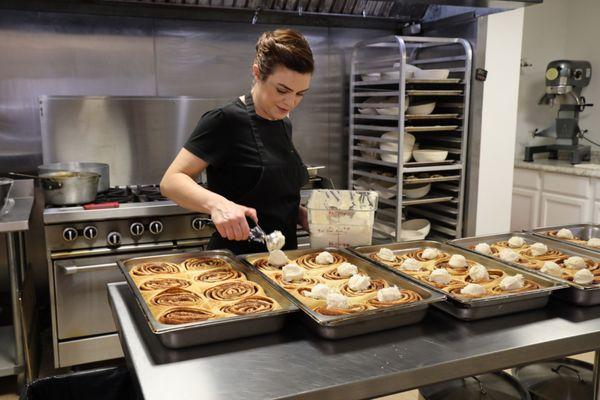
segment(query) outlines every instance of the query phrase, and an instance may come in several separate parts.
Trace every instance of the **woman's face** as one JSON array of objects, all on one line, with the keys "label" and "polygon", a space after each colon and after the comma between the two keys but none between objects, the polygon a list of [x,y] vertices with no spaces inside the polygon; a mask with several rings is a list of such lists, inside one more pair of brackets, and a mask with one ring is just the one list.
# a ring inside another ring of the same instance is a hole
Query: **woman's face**
[{"label": "woman's face", "polygon": [[282,119],[286,116],[299,105],[309,88],[312,74],[302,74],[282,66],[277,66],[272,73],[263,82],[258,78],[259,74],[258,67],[254,64],[253,73],[257,84],[255,94],[259,103],[260,109],[269,119],[277,120]]}]

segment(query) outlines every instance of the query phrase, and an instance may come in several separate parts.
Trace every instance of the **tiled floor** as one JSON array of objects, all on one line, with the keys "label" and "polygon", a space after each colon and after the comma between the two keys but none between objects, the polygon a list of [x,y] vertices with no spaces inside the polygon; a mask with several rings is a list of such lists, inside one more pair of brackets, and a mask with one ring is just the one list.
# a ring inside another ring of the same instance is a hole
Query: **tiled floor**
[{"label": "tiled floor", "polygon": [[[19,398],[16,392],[16,379],[13,377],[0,378],[0,400],[18,400]],[[423,400],[419,395],[417,390],[401,393],[400,393],[375,399],[376,400]],[[594,361],[594,353],[586,353],[572,357],[591,363]]]}]

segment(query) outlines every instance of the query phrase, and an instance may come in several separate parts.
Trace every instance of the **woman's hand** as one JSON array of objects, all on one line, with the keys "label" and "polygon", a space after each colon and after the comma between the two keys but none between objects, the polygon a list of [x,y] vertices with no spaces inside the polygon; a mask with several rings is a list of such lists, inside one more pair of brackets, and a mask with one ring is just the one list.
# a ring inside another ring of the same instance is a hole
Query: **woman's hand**
[{"label": "woman's hand", "polygon": [[298,213],[298,223],[305,231],[309,232],[308,215],[307,209],[303,206],[299,206]]},{"label": "woman's hand", "polygon": [[256,211],[255,209],[240,205],[225,199],[211,208],[211,218],[220,235],[224,238],[240,241],[248,239],[250,229],[245,217],[249,217],[258,222]]}]

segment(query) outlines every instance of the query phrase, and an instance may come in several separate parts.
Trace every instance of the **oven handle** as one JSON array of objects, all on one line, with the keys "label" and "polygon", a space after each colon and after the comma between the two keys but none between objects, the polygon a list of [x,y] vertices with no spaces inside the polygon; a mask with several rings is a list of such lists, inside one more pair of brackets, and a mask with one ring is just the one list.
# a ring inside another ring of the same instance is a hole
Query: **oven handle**
[{"label": "oven handle", "polygon": [[74,274],[80,272],[85,272],[116,268],[117,264],[113,262],[109,263],[99,264],[92,265],[78,266],[73,266],[59,265],[63,272],[68,275]]}]

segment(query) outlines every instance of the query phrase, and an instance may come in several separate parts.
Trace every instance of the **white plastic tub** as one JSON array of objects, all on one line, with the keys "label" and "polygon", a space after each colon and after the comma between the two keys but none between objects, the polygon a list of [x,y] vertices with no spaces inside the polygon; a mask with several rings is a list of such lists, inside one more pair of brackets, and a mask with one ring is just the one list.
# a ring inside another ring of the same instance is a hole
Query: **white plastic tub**
[{"label": "white plastic tub", "polygon": [[313,190],[307,204],[311,247],[318,248],[331,246],[338,247],[345,247],[371,244],[375,211],[378,203],[378,192],[372,191],[335,190],[333,189]]}]

